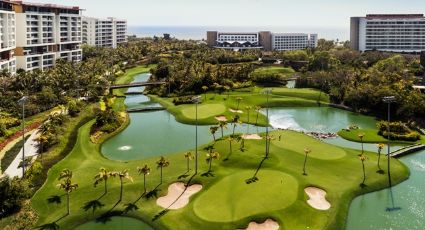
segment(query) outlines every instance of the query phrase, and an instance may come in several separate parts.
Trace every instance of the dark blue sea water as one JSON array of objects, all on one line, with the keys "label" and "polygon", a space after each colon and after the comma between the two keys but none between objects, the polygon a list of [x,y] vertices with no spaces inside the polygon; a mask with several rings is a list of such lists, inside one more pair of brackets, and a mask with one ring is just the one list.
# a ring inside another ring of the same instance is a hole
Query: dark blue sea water
[{"label": "dark blue sea water", "polygon": [[349,28],[337,28],[332,28],[310,27],[312,28],[304,27],[240,27],[218,26],[128,26],[129,34],[134,34],[140,37],[144,37],[163,36],[164,33],[169,33],[173,37],[180,39],[190,39],[199,40],[206,39],[206,31],[210,30],[214,30],[226,32],[248,32],[269,31],[277,33],[317,33],[319,36],[319,38],[323,38],[331,40],[339,39],[341,41],[349,40]]}]

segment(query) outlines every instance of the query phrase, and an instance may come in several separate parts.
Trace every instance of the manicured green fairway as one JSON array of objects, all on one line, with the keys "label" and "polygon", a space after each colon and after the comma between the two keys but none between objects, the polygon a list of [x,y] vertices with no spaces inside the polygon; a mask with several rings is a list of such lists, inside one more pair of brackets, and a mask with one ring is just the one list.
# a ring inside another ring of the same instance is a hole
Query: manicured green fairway
[{"label": "manicured green fairway", "polygon": [[[387,144],[388,140],[382,136],[378,135],[378,130],[374,129],[359,129],[355,130],[342,130],[338,132],[338,135],[343,138],[350,141],[359,142],[361,141],[358,135],[360,134],[364,134],[363,141],[365,143],[382,143]],[[421,140],[415,141],[417,142],[400,141],[396,141],[392,140],[391,142],[394,144],[409,144],[420,143],[425,144],[425,135],[421,135]]]},{"label": "manicured green fairway", "polygon": [[247,217],[272,211],[284,209],[290,206],[297,200],[298,192],[298,181],[293,177],[280,171],[268,170],[264,170],[260,172],[258,176],[263,178],[256,183],[248,184],[244,181],[252,177],[252,171],[245,170],[241,172],[228,176],[215,184],[198,198],[194,204],[194,212],[201,218],[207,221],[218,222],[230,222],[239,220]]},{"label": "manicured green fairway", "polygon": [[[55,222],[63,229],[72,229],[79,225],[105,215],[123,215],[137,218],[157,229],[207,229],[232,230],[240,228],[246,228],[251,220],[261,222],[268,218],[276,220],[282,229],[343,229],[351,200],[358,195],[386,188],[388,179],[385,174],[377,174],[377,153],[365,152],[368,159],[365,164],[367,178],[365,187],[358,186],[362,180],[362,165],[358,157],[359,151],[336,147],[314,140],[308,136],[290,131],[279,131],[270,133],[275,137],[282,136],[282,140],[272,140],[269,158],[265,159],[265,140],[245,140],[245,150],[239,150],[239,143],[233,143],[233,150],[230,155],[229,140],[220,140],[214,143],[215,150],[221,154],[222,158],[213,162],[213,176],[201,176],[209,169],[206,163],[206,152],[202,150],[205,146],[199,147],[199,173],[193,176],[195,161],[190,162],[191,170],[187,177],[178,179],[186,170],[186,160],[183,153],[171,153],[165,156],[170,163],[169,167],[164,168],[163,184],[160,183],[160,171],[156,166],[157,157],[138,161],[120,162],[107,159],[100,153],[100,144],[91,144],[89,133],[93,120],[80,128],[75,146],[69,155],[50,169],[47,180],[41,189],[32,197],[32,206],[39,215],[38,225]],[[147,177],[146,185],[149,191],[156,188],[158,197],[166,195],[169,184],[179,181],[202,184],[203,188],[200,192],[192,196],[188,205],[181,209],[166,212],[156,204],[156,199],[141,197],[143,193],[143,177],[137,174],[137,167],[149,165],[151,172]],[[93,179],[101,166],[113,171],[128,169],[134,181],[124,180],[123,200],[119,200],[120,182],[118,178],[109,178],[108,183],[108,193],[104,195],[103,185],[94,188]],[[241,106],[265,103],[265,96],[257,90],[257,97],[251,93],[235,92],[229,96],[209,94],[206,97],[216,97],[204,104],[222,104],[229,108],[236,108],[236,97],[243,96]],[[307,197],[303,189],[310,186],[320,187],[327,192],[326,198],[332,205],[331,209],[324,211],[315,210],[306,203]],[[66,216],[66,197],[63,191],[58,190],[58,175],[65,168],[73,171],[73,182],[79,185],[78,189],[71,193],[71,214]],[[394,185],[408,178],[410,170],[395,158],[391,163],[391,178]],[[302,175],[302,168],[304,160],[304,148],[311,148],[312,152],[307,164],[307,176]],[[82,209],[89,201],[98,201],[105,206],[95,211]],[[169,107],[169,110],[181,117],[183,106]],[[127,204],[135,204],[138,209],[123,213]],[[48,199],[58,195],[61,203],[49,203]],[[255,174],[258,180],[247,184],[246,179],[252,178]],[[386,170],[386,159],[381,159],[382,170]],[[150,132],[142,127],[140,132]],[[203,122],[208,122],[210,118],[205,118]],[[256,116],[251,114],[250,121]],[[170,103],[163,99],[162,103]],[[262,122],[266,123],[264,116]],[[230,115],[226,110],[225,115]]]},{"label": "manicured green fairway", "polygon": [[[198,105],[198,119],[203,119],[208,118],[212,116],[217,116],[222,114],[226,112],[226,106],[222,104],[206,104],[202,105]],[[182,115],[190,119],[196,119],[196,111],[195,113],[196,108],[193,106],[181,106],[183,107],[182,111]]]},{"label": "manicured green fairway", "polygon": [[305,139],[302,144],[298,140],[304,139],[304,135],[300,133],[296,132],[288,132],[281,135],[282,141],[272,142],[276,145],[283,148],[287,148],[295,152],[300,153],[304,155],[304,149],[308,147],[311,151],[309,157],[326,160],[332,160],[342,158],[347,155],[344,149],[328,144],[321,142],[312,138]]}]

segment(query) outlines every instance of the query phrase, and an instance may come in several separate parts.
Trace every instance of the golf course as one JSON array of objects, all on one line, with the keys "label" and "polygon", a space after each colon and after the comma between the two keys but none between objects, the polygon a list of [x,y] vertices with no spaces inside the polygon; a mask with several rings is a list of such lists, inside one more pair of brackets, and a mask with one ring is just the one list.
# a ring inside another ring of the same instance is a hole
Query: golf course
[{"label": "golf course", "polygon": [[[109,157],[102,149],[132,127],[143,136],[155,135],[154,127],[146,128],[142,125],[135,127],[138,123],[132,117],[117,131],[102,138],[99,144],[90,141],[90,132],[94,120],[82,125],[78,131],[78,136],[74,147],[67,157],[50,169],[47,181],[31,200],[32,207],[39,213],[38,227],[46,229],[56,225],[63,229],[93,229],[100,226],[104,229],[125,228],[131,226],[146,229],[246,229],[251,222],[262,223],[269,219],[277,223],[280,229],[344,229],[351,201],[358,196],[388,187],[387,158],[377,156],[376,152],[361,151],[332,145],[297,131],[272,129],[269,133],[263,132],[268,123],[266,107],[298,108],[325,106],[329,103],[329,96],[312,89],[300,89],[251,87],[224,93],[208,92],[199,96],[199,104],[174,105],[171,98],[149,97],[153,102],[161,104],[175,121],[191,128],[191,132],[184,130],[170,136],[153,136],[158,141],[146,141],[137,134],[133,135],[138,144],[149,149],[164,149],[152,155],[141,152],[139,157]],[[202,185],[201,189],[189,197],[189,202],[183,207],[176,209],[167,209],[158,205],[158,198],[169,196],[169,186],[182,181],[186,186]],[[199,130],[206,138],[201,138],[196,152],[194,145],[186,149],[175,147],[179,151],[170,151],[161,145],[168,146],[179,145],[172,140],[184,136],[194,140],[195,124],[199,125]],[[69,193],[70,214],[67,214],[67,193],[58,189],[59,177],[64,169],[72,170],[72,182],[78,184],[77,188]],[[391,159],[391,180],[394,185],[402,182],[409,177],[409,169],[397,159]],[[325,196],[318,199],[331,205],[328,209],[317,209],[306,202],[312,198],[305,192],[306,187],[325,191]],[[148,72],[149,68],[136,67],[117,79],[117,83],[129,83],[140,74]],[[218,116],[228,120],[223,137],[219,128],[213,139],[208,130],[209,126],[218,126]],[[102,169],[112,172],[122,172],[103,181],[95,186],[95,177]],[[114,110],[124,113],[126,106],[123,98],[115,98],[113,106]],[[256,134],[256,128],[260,128],[259,139],[244,138],[242,134]],[[131,218],[130,225],[120,224],[115,219],[119,217]],[[122,96],[125,90],[115,90],[114,95]],[[383,173],[378,173],[378,159]],[[150,170],[141,170],[145,165]],[[233,136],[233,127],[237,127]]]}]

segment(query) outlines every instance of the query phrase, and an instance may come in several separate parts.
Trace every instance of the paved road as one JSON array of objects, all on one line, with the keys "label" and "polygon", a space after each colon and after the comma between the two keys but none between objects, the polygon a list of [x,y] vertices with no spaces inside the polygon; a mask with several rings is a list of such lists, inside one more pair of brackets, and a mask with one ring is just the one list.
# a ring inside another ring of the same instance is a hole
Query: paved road
[{"label": "paved road", "polygon": [[[20,177],[21,179],[22,175],[22,168],[18,168],[19,165],[22,160],[22,150],[23,152],[22,148],[21,150],[16,157],[12,162],[8,168],[4,171],[4,174],[7,175],[12,178],[16,176]],[[36,139],[39,135],[40,134],[36,131],[29,137],[25,143],[25,155],[26,157],[31,156],[36,156],[37,154],[36,141],[35,142]]]}]

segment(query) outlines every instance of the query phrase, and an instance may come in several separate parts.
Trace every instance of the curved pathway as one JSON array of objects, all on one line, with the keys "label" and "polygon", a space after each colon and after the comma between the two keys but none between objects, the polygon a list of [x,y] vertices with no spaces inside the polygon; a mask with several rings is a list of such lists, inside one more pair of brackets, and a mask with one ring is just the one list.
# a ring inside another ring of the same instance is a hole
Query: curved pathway
[{"label": "curved pathway", "polygon": [[[11,163],[8,168],[4,171],[4,175],[7,175],[12,178],[16,176],[21,178],[22,176],[22,168],[18,167],[20,163],[22,160],[22,153],[23,149],[22,148],[16,157]],[[25,156],[28,157],[33,156],[37,157],[36,139],[37,139],[39,135],[39,131],[36,131],[31,134],[31,136],[26,140],[25,145]]]}]

